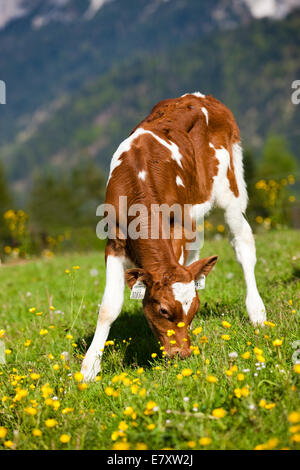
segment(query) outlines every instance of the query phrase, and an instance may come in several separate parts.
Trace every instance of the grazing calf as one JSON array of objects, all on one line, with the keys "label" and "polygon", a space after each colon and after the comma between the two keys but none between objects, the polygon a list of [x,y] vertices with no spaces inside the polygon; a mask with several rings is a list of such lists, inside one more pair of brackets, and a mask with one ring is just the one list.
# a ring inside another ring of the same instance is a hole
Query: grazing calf
[{"label": "grazing calf", "polygon": [[[188,328],[199,307],[199,300],[195,283],[202,276],[207,276],[217,261],[217,255],[199,260],[199,249],[188,249],[184,235],[180,240],[174,236],[175,228],[182,225],[182,221],[170,216],[170,237],[163,237],[162,222],[159,218],[159,237],[142,236],[138,237],[127,236],[127,228],[138,206],[142,204],[149,211],[140,220],[140,233],[151,228],[150,215],[154,205],[167,204],[170,208],[174,203],[183,208],[186,204],[191,208],[189,213],[193,227],[197,226],[201,217],[209,212],[214,206],[222,208],[231,233],[236,256],[243,269],[247,289],[246,306],[250,319],[254,325],[262,324],[266,319],[265,308],[257,289],[254,270],[256,261],[255,244],[251,229],[243,214],[247,205],[247,193],[243,175],[243,166],[239,130],[232,114],[224,105],[211,96],[205,96],[197,92],[174,99],[164,100],[156,105],[148,117],[139,124],[119,147],[112,158],[105,201],[116,209],[116,223],[114,235],[108,240],[105,253],[106,267],[106,284],[101,306],[95,335],[82,364],[82,370],[85,380],[92,380],[100,370],[101,353],[113,322],[121,311],[126,281],[130,289],[144,288],[143,299],[144,312],[150,327],[170,357],[178,353],[184,358],[191,354]],[[127,208],[119,204],[120,196],[127,197]]]}]

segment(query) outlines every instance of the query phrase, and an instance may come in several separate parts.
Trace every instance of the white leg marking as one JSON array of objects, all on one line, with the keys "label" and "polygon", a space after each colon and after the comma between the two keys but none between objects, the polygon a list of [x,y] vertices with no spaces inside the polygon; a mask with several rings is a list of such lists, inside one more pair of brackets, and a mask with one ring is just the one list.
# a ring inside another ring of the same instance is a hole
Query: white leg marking
[{"label": "white leg marking", "polygon": [[226,222],[229,226],[233,236],[232,242],[236,255],[238,261],[241,265],[243,270],[247,289],[246,304],[247,311],[251,322],[255,325],[263,325],[266,318],[266,311],[262,300],[257,289],[255,274],[256,254],[255,243],[251,228],[241,212],[238,211],[236,207],[232,206],[232,208],[226,210],[225,215]]},{"label": "white leg marking", "polygon": [[106,285],[99,313],[97,325],[94,337],[83,361],[81,371],[83,373],[85,381],[93,380],[100,370],[100,365],[102,353],[101,349],[103,349],[109,333],[111,325],[119,315],[123,304],[124,294],[124,265],[125,261],[124,257],[117,257],[109,255],[107,258],[106,273]]}]

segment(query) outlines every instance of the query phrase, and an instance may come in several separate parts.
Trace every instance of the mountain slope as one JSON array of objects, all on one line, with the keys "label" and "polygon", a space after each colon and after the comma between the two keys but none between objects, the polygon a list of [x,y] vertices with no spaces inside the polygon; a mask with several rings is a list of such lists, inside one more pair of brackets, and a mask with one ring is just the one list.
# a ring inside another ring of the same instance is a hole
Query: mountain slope
[{"label": "mountain slope", "polygon": [[9,163],[9,175],[15,181],[27,183],[34,173],[49,167],[59,170],[72,166],[76,161],[88,158],[95,159],[106,172],[112,155],[118,145],[139,120],[143,118],[157,101],[164,98],[178,96],[189,91],[199,90],[206,94],[213,94],[231,108],[241,128],[244,141],[254,147],[259,147],[269,132],[286,135],[298,153],[300,149],[300,138],[299,127],[300,107],[291,103],[291,84],[300,74],[300,11],[281,22],[266,20],[257,21],[245,28],[211,35],[202,40],[194,41],[180,48],[175,47],[160,55],[144,55],[114,69],[67,101],[58,112],[42,125],[34,135],[21,145],[15,144],[6,156]]},{"label": "mountain slope", "polygon": [[200,38],[212,31],[233,28],[251,21],[253,17],[243,0],[140,0],[108,0],[104,2],[99,0],[13,0],[10,11],[3,18],[2,23],[4,27],[0,32],[0,78],[7,83],[7,106],[0,109],[0,138],[2,142],[10,142],[17,132],[30,130],[35,127],[58,106],[63,95],[72,93],[100,75],[105,73],[121,60],[131,60],[137,53],[160,52],[174,44],[178,46],[189,40]]}]

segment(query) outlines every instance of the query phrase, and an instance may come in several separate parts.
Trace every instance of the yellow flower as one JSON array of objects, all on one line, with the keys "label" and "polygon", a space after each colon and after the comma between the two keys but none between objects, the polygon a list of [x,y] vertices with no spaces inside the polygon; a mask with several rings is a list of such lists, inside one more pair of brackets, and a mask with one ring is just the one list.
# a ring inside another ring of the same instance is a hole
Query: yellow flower
[{"label": "yellow flower", "polygon": [[277,339],[276,338],[273,342],[273,346],[278,347],[282,345],[283,344],[283,340]]},{"label": "yellow flower", "polygon": [[185,326],[185,323],[183,322],[179,322],[177,325],[177,327],[181,328]]},{"label": "yellow flower", "polygon": [[125,415],[132,415],[134,411],[133,408],[134,407],[129,406],[127,407],[126,407],[123,413]]},{"label": "yellow flower", "polygon": [[32,341],[32,340],[29,339],[25,341],[24,344],[25,347],[29,347],[31,345]]},{"label": "yellow flower", "polygon": [[118,428],[122,431],[126,431],[128,428],[128,426],[126,422],[125,421],[121,421],[119,424]]},{"label": "yellow flower", "polygon": [[60,368],[59,364],[55,364],[51,367],[54,368],[52,369],[56,371],[60,369]]},{"label": "yellow flower", "polygon": [[30,309],[29,307],[29,312],[32,313],[33,313],[37,310],[36,309],[35,307],[31,307]]},{"label": "yellow flower", "polygon": [[297,433],[300,431],[300,424],[294,426],[291,426],[289,429],[289,430],[292,434]]},{"label": "yellow flower", "polygon": [[48,330],[46,329],[41,329],[40,331],[40,335],[43,336],[48,334]]},{"label": "yellow flower", "polygon": [[218,381],[217,377],[210,375],[206,377],[206,380],[210,383],[216,383]]},{"label": "yellow flower", "polygon": [[78,382],[81,382],[82,381],[84,376],[83,375],[81,372],[77,372],[73,374],[74,379]]},{"label": "yellow flower", "polygon": [[175,335],[175,331],[173,329],[169,329],[168,331],[167,329],[167,336],[169,337],[173,335]]},{"label": "yellow flower", "polygon": [[140,374],[142,374],[144,372],[144,368],[142,367],[141,367],[137,369],[137,373]]},{"label": "yellow flower", "polygon": [[130,444],[127,442],[118,442],[113,445],[113,450],[129,450],[130,448]]},{"label": "yellow flower", "polygon": [[65,272],[66,274],[70,274],[70,270],[69,269],[65,269]]},{"label": "yellow flower", "polygon": [[294,424],[298,424],[296,423],[300,422],[300,412],[296,411],[291,412],[288,416],[288,419],[290,423]]},{"label": "yellow flower", "polygon": [[14,445],[12,441],[10,440],[4,442],[4,446],[10,448]]},{"label": "yellow flower", "polygon": [[259,405],[261,408],[265,408],[266,404],[267,404],[265,399],[261,399],[259,403]]},{"label": "yellow flower", "polygon": [[34,429],[32,432],[33,436],[38,437],[40,437],[42,435],[42,431],[38,429]]},{"label": "yellow flower", "polygon": [[188,441],[187,444],[188,447],[193,448],[196,446],[196,442],[194,441]]},{"label": "yellow flower", "polygon": [[36,415],[37,414],[37,410],[35,408],[31,407],[27,407],[24,409],[25,413],[26,413],[32,416]]},{"label": "yellow flower", "polygon": [[153,408],[157,407],[157,406],[156,402],[152,401],[149,401],[146,405],[146,409],[149,410],[153,410]]},{"label": "yellow flower", "polygon": [[228,370],[227,371],[226,369],[225,374],[230,377],[231,375],[232,377],[233,373],[232,369]]},{"label": "yellow flower", "polygon": [[111,396],[113,395],[114,389],[111,387],[106,387],[104,391],[106,395]]},{"label": "yellow flower", "polygon": [[257,355],[256,357],[258,361],[264,363],[265,362],[265,358],[261,355]]},{"label": "yellow flower", "polygon": [[2,439],[6,437],[8,431],[7,430],[5,427],[1,426],[0,429],[0,438],[2,438]]},{"label": "yellow flower", "polygon": [[73,336],[72,335],[68,333],[67,335],[66,333],[66,339],[71,340],[73,339]]},{"label": "yellow flower", "polygon": [[135,450],[147,450],[148,448],[147,444],[139,442],[137,444],[136,442]]},{"label": "yellow flower", "polygon": [[60,441],[63,443],[68,443],[70,440],[71,439],[69,435],[67,434],[62,434],[60,437]]},{"label": "yellow flower", "polygon": [[222,408],[218,408],[213,410],[212,415],[216,418],[222,418],[226,415],[226,411]]},{"label": "yellow flower", "polygon": [[73,266],[73,270],[79,270],[80,268],[80,266]]},{"label": "yellow flower", "polygon": [[223,340],[228,341],[230,340],[230,335],[226,334],[223,334],[221,337]]},{"label": "yellow flower", "polygon": [[145,427],[149,430],[154,430],[155,428],[155,423],[154,425],[153,423],[148,425]]},{"label": "yellow flower", "polygon": [[296,373],[299,374],[300,374],[300,364],[298,363],[299,364],[295,364],[293,368]]},{"label": "yellow flower", "polygon": [[200,327],[198,327],[193,330],[193,334],[196,335],[200,334],[202,330],[202,329],[201,325]]},{"label": "yellow flower", "polygon": [[88,384],[86,383],[79,383],[77,386],[78,390],[83,391],[87,389],[88,388]]},{"label": "yellow flower", "polygon": [[231,326],[231,324],[230,323],[226,321],[222,321],[222,323],[223,327],[228,328],[232,327]]},{"label": "yellow flower", "polygon": [[240,356],[244,359],[248,359],[250,357],[250,353],[251,352],[247,351]]},{"label": "yellow flower", "polygon": [[205,335],[200,338],[200,343],[205,344],[203,343],[208,343],[208,340],[207,335],[206,337]]},{"label": "yellow flower", "polygon": [[294,434],[291,438],[292,443],[293,442],[300,443],[300,433],[296,433],[298,434]]},{"label": "yellow flower", "polygon": [[199,444],[202,446],[208,446],[210,445],[212,441],[210,437],[203,437],[199,439]]},{"label": "yellow flower", "polygon": [[258,348],[259,347],[255,347],[253,350],[254,354],[259,355],[263,355],[263,350]]},{"label": "yellow flower", "polygon": [[240,373],[238,374],[237,375],[237,380],[239,381],[243,381],[245,378],[244,374]]},{"label": "yellow flower", "polygon": [[275,403],[270,403],[265,405],[265,409],[269,410],[273,409],[276,405]]},{"label": "yellow flower", "polygon": [[192,375],[193,372],[192,369],[186,368],[181,371],[182,376],[187,377],[191,375]]},{"label": "yellow flower", "polygon": [[157,357],[157,353],[152,353],[151,356],[153,358]]},{"label": "yellow flower", "polygon": [[56,420],[54,419],[48,419],[45,421],[45,425],[50,428],[52,428],[56,426],[58,424]]},{"label": "yellow flower", "polygon": [[4,336],[5,332],[5,330],[4,329],[0,329],[0,338],[2,338]]}]

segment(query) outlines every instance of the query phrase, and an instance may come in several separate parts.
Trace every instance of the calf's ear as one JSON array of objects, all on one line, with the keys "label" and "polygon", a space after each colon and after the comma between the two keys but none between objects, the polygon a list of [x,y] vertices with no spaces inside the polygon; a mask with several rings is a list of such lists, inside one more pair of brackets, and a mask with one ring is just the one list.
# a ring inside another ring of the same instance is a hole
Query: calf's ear
[{"label": "calf's ear", "polygon": [[139,268],[132,268],[134,269],[129,269],[125,271],[125,279],[127,284],[130,289],[131,290],[137,281],[141,281],[142,282],[147,286],[149,286],[151,281],[151,276],[148,272],[143,269]]},{"label": "calf's ear", "polygon": [[213,256],[196,261],[189,266],[188,267],[188,268],[192,274],[194,279],[196,280],[200,278],[200,276],[204,274],[207,278],[208,275],[215,265],[218,259],[218,256],[214,255],[216,256]]}]

